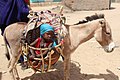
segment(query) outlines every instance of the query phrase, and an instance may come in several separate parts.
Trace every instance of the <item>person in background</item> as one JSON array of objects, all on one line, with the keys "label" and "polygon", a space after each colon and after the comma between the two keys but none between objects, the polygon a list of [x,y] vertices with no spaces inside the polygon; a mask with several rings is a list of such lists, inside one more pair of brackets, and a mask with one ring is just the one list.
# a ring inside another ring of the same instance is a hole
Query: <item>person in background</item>
[{"label": "person in background", "polygon": [[[2,32],[0,33],[3,35],[5,28],[9,25],[16,22],[28,22],[29,20],[27,17],[29,13],[30,8],[28,6],[29,3],[30,5],[29,0],[24,0],[26,1],[22,0],[1,0],[0,3],[0,28]],[[28,3],[25,3],[26,2]]]}]

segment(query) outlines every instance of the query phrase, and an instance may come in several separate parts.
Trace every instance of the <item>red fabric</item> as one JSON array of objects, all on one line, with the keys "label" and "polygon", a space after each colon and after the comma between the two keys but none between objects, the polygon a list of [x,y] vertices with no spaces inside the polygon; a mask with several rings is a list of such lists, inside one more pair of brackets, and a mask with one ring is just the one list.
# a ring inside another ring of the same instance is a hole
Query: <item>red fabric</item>
[{"label": "red fabric", "polygon": [[26,4],[29,4],[29,0],[24,0]]},{"label": "red fabric", "polygon": [[[40,48],[40,44],[42,40],[43,39],[39,38],[38,37],[37,42],[35,45],[36,48]],[[44,48],[49,46],[50,43],[45,43],[46,45],[45,44]],[[40,54],[40,51],[38,50],[35,51],[36,54]],[[44,52],[43,50],[42,52]]]}]

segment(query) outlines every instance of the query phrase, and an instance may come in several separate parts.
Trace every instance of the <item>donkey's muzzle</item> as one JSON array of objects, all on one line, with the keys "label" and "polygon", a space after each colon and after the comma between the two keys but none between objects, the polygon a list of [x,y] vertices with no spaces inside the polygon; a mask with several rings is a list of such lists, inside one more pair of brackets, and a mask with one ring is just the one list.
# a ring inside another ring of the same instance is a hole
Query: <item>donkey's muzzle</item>
[{"label": "donkey's muzzle", "polygon": [[109,45],[104,47],[105,52],[109,53],[113,51],[115,47],[115,43],[113,42],[112,41]]}]

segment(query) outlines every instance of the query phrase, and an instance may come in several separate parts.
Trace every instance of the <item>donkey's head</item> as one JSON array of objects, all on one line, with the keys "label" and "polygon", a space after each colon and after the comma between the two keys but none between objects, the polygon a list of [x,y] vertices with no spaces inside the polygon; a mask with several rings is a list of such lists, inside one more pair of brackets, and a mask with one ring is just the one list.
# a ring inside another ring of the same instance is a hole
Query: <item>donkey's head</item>
[{"label": "donkey's head", "polygon": [[104,49],[106,52],[112,52],[114,50],[115,46],[115,45],[112,39],[112,34],[111,29],[108,23],[104,20],[100,20],[99,23],[100,23],[100,27],[95,31],[95,37],[96,39],[99,43]]}]

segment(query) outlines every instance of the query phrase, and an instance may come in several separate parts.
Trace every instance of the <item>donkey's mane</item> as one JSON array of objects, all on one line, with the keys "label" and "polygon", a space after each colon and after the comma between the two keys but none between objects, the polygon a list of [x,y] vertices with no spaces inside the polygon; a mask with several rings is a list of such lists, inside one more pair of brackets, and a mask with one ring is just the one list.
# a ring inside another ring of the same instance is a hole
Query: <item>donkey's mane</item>
[{"label": "donkey's mane", "polygon": [[104,18],[104,14],[96,14],[89,16],[85,17],[85,20],[82,20],[75,24],[73,25],[76,25],[86,23],[90,21],[96,20],[99,19]]}]

